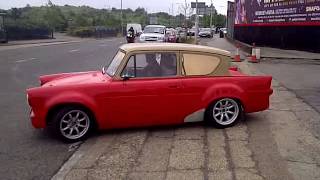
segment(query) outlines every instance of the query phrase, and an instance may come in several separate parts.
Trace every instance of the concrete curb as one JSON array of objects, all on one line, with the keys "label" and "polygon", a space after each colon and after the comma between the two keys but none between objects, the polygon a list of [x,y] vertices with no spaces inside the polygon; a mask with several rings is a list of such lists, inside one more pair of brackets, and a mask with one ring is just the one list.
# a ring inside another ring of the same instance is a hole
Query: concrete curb
[{"label": "concrete curb", "polygon": [[63,44],[76,43],[83,42],[81,41],[67,41],[65,42],[54,42],[46,43],[30,44],[24,44],[18,45],[4,46],[0,46],[0,51],[7,50],[17,49],[20,48],[34,47],[45,46],[56,45]]},{"label": "concrete curb", "polygon": [[[12,43],[11,44],[9,40],[9,43],[1,44],[0,43],[0,47],[6,47],[22,45],[35,44],[43,44],[52,43],[69,42],[84,41],[88,40],[92,40],[109,39],[114,37],[109,37],[107,38],[80,38],[60,39],[62,40],[56,39],[45,39],[27,40],[23,40],[23,41],[21,44],[19,41],[15,41]],[[35,42],[38,41],[40,42]],[[44,41],[41,41],[42,40]]]},{"label": "concrete curb", "polygon": [[50,41],[48,40],[49,41],[36,42],[32,42],[32,40],[30,40],[31,42],[15,43],[11,43],[10,45],[10,41],[8,44],[0,44],[0,47],[13,46],[21,45],[32,44],[38,44],[49,43],[64,42],[68,42],[71,40],[59,40],[55,41],[55,40]]}]

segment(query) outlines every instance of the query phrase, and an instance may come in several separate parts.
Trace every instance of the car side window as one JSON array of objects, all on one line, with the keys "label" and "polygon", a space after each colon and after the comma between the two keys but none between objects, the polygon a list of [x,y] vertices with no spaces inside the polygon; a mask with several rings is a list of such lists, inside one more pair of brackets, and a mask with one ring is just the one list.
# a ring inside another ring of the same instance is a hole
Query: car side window
[{"label": "car side window", "polygon": [[140,54],[136,54],[131,56],[128,61],[126,66],[123,71],[121,75],[122,77],[124,76],[133,78],[136,77],[140,78],[143,77],[158,77],[175,76],[177,73],[177,61],[176,54],[174,53],[142,53]]},{"label": "car side window", "polygon": [[186,53],[184,54],[183,55],[183,71],[186,76],[199,75],[206,75],[210,74],[215,71],[218,66],[220,62],[220,58],[216,57],[212,55],[206,55]]}]

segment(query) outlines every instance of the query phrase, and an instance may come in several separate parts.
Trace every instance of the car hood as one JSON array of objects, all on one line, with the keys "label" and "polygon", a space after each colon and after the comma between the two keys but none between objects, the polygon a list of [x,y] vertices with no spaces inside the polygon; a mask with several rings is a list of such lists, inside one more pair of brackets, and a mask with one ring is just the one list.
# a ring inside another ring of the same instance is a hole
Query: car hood
[{"label": "car hood", "polygon": [[164,34],[156,33],[144,33],[140,35],[140,39],[142,37],[158,37],[156,38],[160,37],[164,37]]},{"label": "car hood", "polygon": [[212,32],[206,31],[200,31],[199,34],[210,34]]},{"label": "car hood", "polygon": [[91,83],[95,83],[111,79],[109,78],[110,77],[101,73],[103,72],[100,71],[88,71],[90,72],[85,72],[67,73],[57,74],[42,76],[40,77],[40,81],[42,86],[52,86],[71,85],[86,84]]}]

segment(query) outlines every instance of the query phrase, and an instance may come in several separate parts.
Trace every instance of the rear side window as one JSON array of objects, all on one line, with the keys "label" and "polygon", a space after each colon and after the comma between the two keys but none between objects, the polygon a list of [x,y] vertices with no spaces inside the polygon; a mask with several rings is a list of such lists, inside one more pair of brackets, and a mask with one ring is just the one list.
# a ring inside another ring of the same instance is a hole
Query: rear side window
[{"label": "rear side window", "polygon": [[185,53],[187,54],[183,54],[183,73],[188,76],[195,75],[206,75],[210,74],[215,71],[218,66],[220,62],[220,59],[217,57],[209,55],[193,54],[189,54]]}]

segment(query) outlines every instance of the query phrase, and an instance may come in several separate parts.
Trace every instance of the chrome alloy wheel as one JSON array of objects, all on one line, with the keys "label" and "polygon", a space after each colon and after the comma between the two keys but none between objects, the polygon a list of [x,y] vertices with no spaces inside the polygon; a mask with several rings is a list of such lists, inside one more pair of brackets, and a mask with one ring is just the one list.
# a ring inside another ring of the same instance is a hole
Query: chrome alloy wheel
[{"label": "chrome alloy wheel", "polygon": [[225,98],[216,102],[213,108],[213,117],[216,122],[221,125],[229,125],[231,124],[238,118],[239,114],[239,107],[238,103],[234,100],[229,98]]},{"label": "chrome alloy wheel", "polygon": [[68,112],[62,117],[62,118],[60,122],[60,130],[63,136],[69,139],[73,139],[72,140],[80,138],[84,135],[86,134],[89,129],[90,125],[90,120],[88,115],[84,111],[78,110],[72,110]]}]

